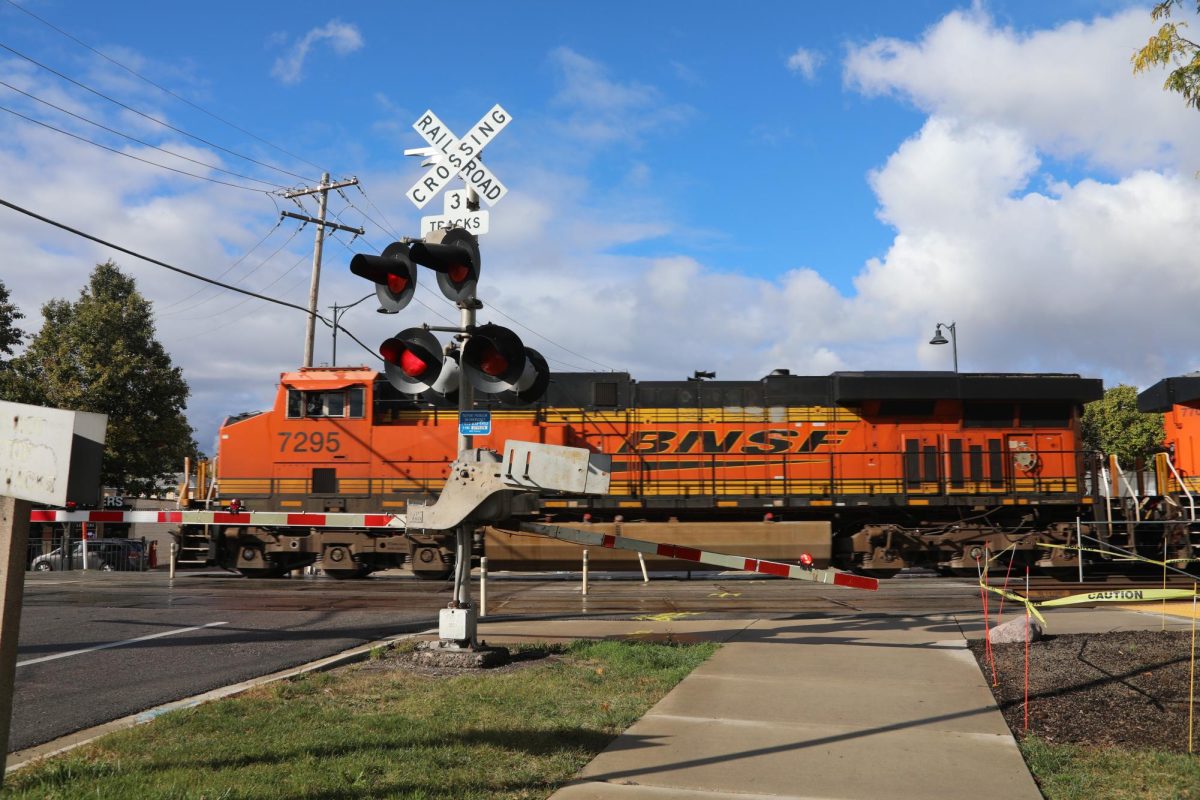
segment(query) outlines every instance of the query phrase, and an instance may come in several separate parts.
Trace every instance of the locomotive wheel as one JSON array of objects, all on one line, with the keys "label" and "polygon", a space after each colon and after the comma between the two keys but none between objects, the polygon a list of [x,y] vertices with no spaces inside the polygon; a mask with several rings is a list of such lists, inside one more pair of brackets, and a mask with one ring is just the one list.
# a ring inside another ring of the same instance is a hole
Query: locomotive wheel
[{"label": "locomotive wheel", "polygon": [[357,579],[366,578],[372,571],[369,566],[360,564],[350,568],[345,568],[331,569],[326,567],[322,570],[326,576],[336,580]]},{"label": "locomotive wheel", "polygon": [[449,567],[439,572],[424,570],[414,570],[413,573],[418,579],[425,580],[446,580],[451,576],[453,569]]},{"label": "locomotive wheel", "polygon": [[285,568],[271,567],[273,568],[254,568],[256,569],[246,568],[237,570],[243,577],[250,578],[264,578],[275,579],[284,577],[289,571]]}]

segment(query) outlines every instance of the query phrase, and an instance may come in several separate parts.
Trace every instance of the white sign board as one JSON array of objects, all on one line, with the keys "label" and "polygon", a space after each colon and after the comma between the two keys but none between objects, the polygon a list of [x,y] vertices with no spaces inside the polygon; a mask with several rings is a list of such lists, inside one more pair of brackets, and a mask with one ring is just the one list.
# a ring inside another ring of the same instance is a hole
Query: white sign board
[{"label": "white sign board", "polygon": [[0,494],[47,505],[64,506],[68,500],[90,504],[98,503],[100,491],[99,475],[107,422],[107,415],[87,412],[76,412],[0,401]]},{"label": "white sign board", "polygon": [[429,109],[412,126],[432,146],[441,152],[437,162],[408,190],[407,195],[417,208],[422,208],[447,185],[457,174],[490,206],[498,202],[508,192],[507,188],[482,162],[479,157],[482,151],[512,119],[507,111],[497,104],[462,137],[458,137]]},{"label": "white sign board", "polygon": [[477,236],[489,233],[489,211],[484,210],[476,212],[465,212],[455,215],[421,217],[421,238],[436,230],[448,230],[455,227],[462,228]]}]

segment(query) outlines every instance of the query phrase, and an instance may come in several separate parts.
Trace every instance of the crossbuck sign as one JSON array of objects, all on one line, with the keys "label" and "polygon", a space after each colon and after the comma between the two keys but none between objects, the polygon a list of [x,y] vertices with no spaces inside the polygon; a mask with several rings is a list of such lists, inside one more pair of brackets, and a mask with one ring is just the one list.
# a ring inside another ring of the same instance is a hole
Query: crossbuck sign
[{"label": "crossbuck sign", "polygon": [[[458,175],[490,206],[495,205],[507,192],[507,187],[479,160],[480,153],[511,120],[510,116],[498,103],[462,137],[458,137],[431,111],[427,111],[413,124],[413,128],[434,148],[440,153],[431,167],[408,191],[407,195],[417,208],[422,208],[447,185],[454,176]],[[422,230],[428,227],[423,219]]]}]

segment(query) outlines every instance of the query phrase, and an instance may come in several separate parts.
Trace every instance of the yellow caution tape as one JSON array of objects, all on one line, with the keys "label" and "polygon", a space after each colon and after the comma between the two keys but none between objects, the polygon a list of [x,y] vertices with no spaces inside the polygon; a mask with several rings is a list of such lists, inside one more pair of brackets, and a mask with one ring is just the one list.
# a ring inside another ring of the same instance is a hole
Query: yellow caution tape
[{"label": "yellow caution tape", "polygon": [[1136,561],[1161,566],[1173,563],[1184,563],[1194,561],[1200,561],[1198,558],[1188,558],[1170,559],[1165,562],[1130,553],[1122,553],[1118,551],[1086,547],[1080,548],[1075,546],[1044,543],[1040,543],[1036,546],[1040,548],[1058,549],[1097,553],[1112,556],[1114,561]]},{"label": "yellow caution tape", "polygon": [[1183,599],[1192,597],[1195,593],[1190,589],[1116,589],[1080,594],[1039,602],[1040,607],[1050,607],[1065,606],[1083,603],[1104,602],[1130,602]]},{"label": "yellow caution tape", "polygon": [[1007,599],[1024,604],[1027,610],[1031,613],[1045,626],[1046,620],[1036,608],[1037,604],[1017,594],[981,583],[981,587],[991,592],[999,595]]}]

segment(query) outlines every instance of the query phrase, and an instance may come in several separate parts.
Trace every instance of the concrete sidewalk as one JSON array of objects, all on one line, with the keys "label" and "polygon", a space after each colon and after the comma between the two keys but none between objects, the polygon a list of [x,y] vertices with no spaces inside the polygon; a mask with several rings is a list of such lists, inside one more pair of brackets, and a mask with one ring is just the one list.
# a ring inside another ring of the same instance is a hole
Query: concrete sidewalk
[{"label": "concrete sidewalk", "polygon": [[[692,798],[789,798],[809,800],[832,798],[970,798],[974,800],[1038,800],[1042,799],[965,640],[982,636],[982,622],[974,615],[913,616],[866,614],[795,619],[636,621],[482,622],[479,634],[490,643],[556,639],[624,637],[722,641],[725,645],[583,769],[577,779],[554,795],[555,800]],[[1056,611],[1051,622],[1052,633],[1070,633],[1160,627],[1158,615],[1117,610]],[[1177,618],[1169,627],[1186,627]]]}]

